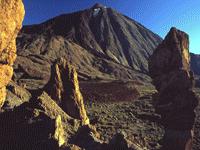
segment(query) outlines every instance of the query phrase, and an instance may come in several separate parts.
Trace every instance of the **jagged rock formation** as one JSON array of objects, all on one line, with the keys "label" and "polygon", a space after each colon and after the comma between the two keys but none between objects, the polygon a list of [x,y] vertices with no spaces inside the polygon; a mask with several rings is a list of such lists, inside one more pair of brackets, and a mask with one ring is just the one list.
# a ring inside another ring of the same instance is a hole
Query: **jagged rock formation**
[{"label": "jagged rock formation", "polygon": [[68,115],[56,104],[54,100],[51,99],[47,93],[43,92],[41,96],[38,97],[37,102],[36,102],[40,109],[41,107],[45,115],[49,117],[53,120],[55,120],[55,127],[56,127],[53,133],[53,137],[58,143],[59,147],[63,145],[69,144],[68,143],[69,139],[75,134],[79,127],[81,123],[80,121],[73,118]]},{"label": "jagged rock formation", "polygon": [[189,38],[187,34],[174,28],[172,28],[168,34],[165,39],[157,48],[151,57],[149,63],[149,71],[157,90],[159,91],[157,98],[158,102],[156,106],[157,112],[161,114],[163,124],[165,128],[164,145],[164,150],[184,150],[187,146],[191,145],[192,135],[192,131],[194,123],[195,115],[194,110],[198,103],[197,98],[195,94],[192,90],[194,83],[194,76],[190,68],[189,42]]},{"label": "jagged rock formation", "polygon": [[73,129],[77,129],[79,127],[80,121],[77,120],[71,117],[64,112],[56,103],[53,99],[51,99],[47,93],[43,92],[38,98],[36,102],[40,109],[41,108],[42,108],[45,114],[51,118],[52,119],[56,119],[60,114],[62,122],[64,122],[66,124],[70,123],[70,124],[74,125],[71,129],[70,126],[65,128],[65,133],[67,130],[68,134],[64,136],[68,137],[74,133]]},{"label": "jagged rock formation", "polygon": [[21,29],[22,23],[24,16],[24,8],[23,4],[21,0],[1,0],[0,3],[0,21],[1,19],[0,28],[0,108],[2,107],[6,98],[6,86],[10,81],[12,77],[13,73],[13,70],[12,65],[16,58],[16,38],[19,31]]},{"label": "jagged rock formation", "polygon": [[30,100],[32,96],[30,92],[24,88],[19,86],[20,85],[17,85],[14,81],[10,81],[10,82],[7,86],[7,94],[5,102],[3,107],[2,108],[3,110],[12,109],[26,102],[30,102],[28,101]]},{"label": "jagged rock formation", "polygon": [[148,73],[148,67],[147,60],[157,46],[162,40],[159,36],[150,31],[140,24],[110,8],[106,8],[101,5],[96,5],[88,9],[70,14],[64,14],[37,25],[24,26],[18,37],[17,43],[18,53],[18,57],[15,64],[15,80],[21,84],[26,84],[26,88],[33,90],[41,88],[47,83],[50,76],[50,65],[56,60],[61,57],[63,57],[69,61],[76,68],[80,78],[83,80],[137,80],[150,81],[151,79],[146,74],[142,74],[141,72]]},{"label": "jagged rock formation", "polygon": [[75,68],[65,60],[66,59],[61,58],[52,66],[51,77],[51,78],[48,85],[47,86],[47,90],[49,94],[53,99],[57,101],[57,102],[66,113],[72,117],[78,119],[82,120],[82,123],[86,125],[87,124],[89,124],[89,119],[87,116],[83,101],[83,97],[80,91],[79,86],[78,75]]},{"label": "jagged rock formation", "polygon": [[55,122],[55,128],[54,139],[58,142],[58,146],[60,147],[65,144],[66,140],[65,142],[64,129],[62,124],[62,120],[60,115],[58,115]]},{"label": "jagged rock formation", "polygon": [[9,150],[13,149],[17,149],[24,150],[22,149],[44,150],[49,149],[54,150],[58,150],[62,146],[69,146],[69,140],[77,131],[80,125],[80,121],[70,117],[49,97],[47,93],[42,93],[42,95],[32,101],[21,104],[21,105],[0,114],[0,131],[1,133],[0,138],[2,139],[0,142],[0,149],[5,149]]}]

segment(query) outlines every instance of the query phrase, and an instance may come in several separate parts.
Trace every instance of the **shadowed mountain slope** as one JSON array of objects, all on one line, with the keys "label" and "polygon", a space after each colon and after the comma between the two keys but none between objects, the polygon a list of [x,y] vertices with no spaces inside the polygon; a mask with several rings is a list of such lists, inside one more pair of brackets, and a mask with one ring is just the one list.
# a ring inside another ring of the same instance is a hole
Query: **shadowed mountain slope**
[{"label": "shadowed mountain slope", "polygon": [[192,53],[190,54],[191,58],[191,66],[195,74],[200,76],[200,55],[194,54]]},{"label": "shadowed mountain slope", "polygon": [[147,58],[151,55],[153,51],[162,40],[159,36],[150,31],[140,24],[110,8],[107,8],[101,5],[97,4],[91,8],[74,13],[61,15],[38,25],[24,26],[17,40],[18,56],[19,56],[15,65],[15,80],[29,87],[29,89],[43,86],[49,78],[50,66],[55,60],[61,57],[64,57],[76,67],[79,73],[80,78],[86,80],[94,79],[97,80],[103,79],[104,80],[137,80],[148,81],[151,79],[146,74],[148,71]]},{"label": "shadowed mountain slope", "polygon": [[190,55],[191,57],[191,67],[193,71],[196,76],[196,86],[200,87],[200,55],[191,53]]}]

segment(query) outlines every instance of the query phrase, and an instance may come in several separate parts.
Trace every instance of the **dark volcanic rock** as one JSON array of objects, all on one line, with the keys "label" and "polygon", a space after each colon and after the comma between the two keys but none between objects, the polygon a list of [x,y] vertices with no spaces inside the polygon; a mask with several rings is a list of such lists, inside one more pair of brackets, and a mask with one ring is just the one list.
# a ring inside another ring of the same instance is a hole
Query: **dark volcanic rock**
[{"label": "dark volcanic rock", "polygon": [[80,85],[83,96],[86,101],[90,101],[90,102],[94,101],[103,102],[113,102],[130,101],[138,99],[140,96],[140,92],[137,88],[136,86],[138,85],[142,85],[138,82],[131,81],[129,82],[118,81],[106,82],[96,82],[84,81],[86,82],[81,82]]},{"label": "dark volcanic rock", "polygon": [[24,104],[19,107],[16,108],[12,111],[5,112],[0,114],[0,133],[1,131],[0,138],[2,139],[0,142],[0,149],[10,150],[17,149],[15,150],[34,149],[42,150],[45,149],[49,149],[56,150],[57,146],[56,147],[56,143],[53,139],[49,139],[50,133],[54,134],[54,121],[52,120],[41,112],[39,116],[36,117],[34,113],[34,109],[32,109],[28,106],[24,106],[26,105]]},{"label": "dark volcanic rock", "polygon": [[106,148],[105,146],[105,150],[141,150],[144,148],[142,148],[136,144],[131,142],[132,141],[127,140],[126,133],[122,132],[118,133],[116,133],[109,142],[107,146]]},{"label": "dark volcanic rock", "polygon": [[191,57],[191,68],[195,75],[196,82],[196,86],[199,87],[200,87],[200,55],[191,53],[190,55]]},{"label": "dark volcanic rock", "polygon": [[124,135],[120,133],[117,133],[117,134],[113,136],[109,143],[109,146],[112,150],[112,148],[115,149],[121,149],[128,150],[129,148],[127,140],[126,140]]},{"label": "dark volcanic rock", "polygon": [[82,120],[83,125],[84,124],[89,124],[89,119],[87,116],[83,101],[83,97],[80,91],[79,86],[78,75],[75,68],[65,60],[66,59],[61,58],[52,66],[51,77],[50,81],[49,82],[46,87],[47,90],[49,94],[53,99],[57,101],[57,102],[66,113],[72,117],[78,119]]},{"label": "dark volcanic rock", "polygon": [[103,141],[99,140],[99,136],[100,136],[98,132],[97,132],[95,127],[91,125],[88,125],[80,127],[76,134],[73,136],[71,142],[78,146],[87,150],[94,150],[92,149],[99,150],[103,150],[103,149],[106,145]]},{"label": "dark volcanic rock", "polygon": [[191,69],[193,70],[194,74],[199,75],[200,77],[200,55],[191,53],[190,55],[191,57]]},{"label": "dark volcanic rock", "polygon": [[27,56],[18,56],[14,65],[15,72],[14,73],[14,77],[13,77],[16,82],[18,82],[18,84],[24,87],[29,90],[33,90],[42,89],[44,86],[48,81],[50,76],[50,72],[51,66],[48,60],[44,57],[40,55],[31,55]]},{"label": "dark volcanic rock", "polygon": [[158,91],[157,103],[156,108],[157,112],[161,114],[162,122],[166,130],[164,138],[164,149],[168,149],[173,150],[176,146],[176,150],[181,150],[185,148],[187,143],[189,146],[192,138],[192,131],[194,123],[195,117],[194,110],[198,103],[198,99],[192,89],[194,84],[194,77],[193,73],[190,69],[189,41],[189,38],[187,34],[174,28],[172,28],[166,37],[164,41],[160,44],[151,57],[149,63],[149,71],[154,83]]}]

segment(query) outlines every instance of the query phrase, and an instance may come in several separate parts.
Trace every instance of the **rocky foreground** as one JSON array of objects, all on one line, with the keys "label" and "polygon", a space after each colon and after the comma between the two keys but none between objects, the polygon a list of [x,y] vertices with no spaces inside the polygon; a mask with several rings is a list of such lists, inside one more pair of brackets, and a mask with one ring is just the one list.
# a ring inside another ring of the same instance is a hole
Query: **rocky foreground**
[{"label": "rocky foreground", "polygon": [[[131,101],[130,100],[118,102],[112,102],[115,100],[111,100],[108,102],[99,103],[98,101],[93,101],[93,103],[86,102],[86,108],[91,122],[97,126],[97,130],[101,135],[101,139],[104,140],[109,141],[113,135],[117,132],[122,132],[130,141],[134,139],[135,143],[140,143],[140,145],[143,145],[143,149],[155,150],[160,150],[162,143],[162,138],[164,134],[164,128],[160,121],[161,116],[155,112],[154,101],[152,96],[155,92],[155,89],[148,87],[149,88],[143,87],[138,87],[141,92],[141,97],[135,100]],[[195,123],[194,134],[193,150],[200,150],[200,134],[199,130],[200,124],[200,104],[196,109],[196,113],[197,115]],[[200,96],[200,89],[196,89],[196,94]]]},{"label": "rocky foreground", "polygon": [[[94,145],[97,146],[99,142],[110,143],[117,133],[119,133],[117,137],[116,142],[126,139],[125,145],[133,143],[144,150],[159,150],[162,146],[162,138],[164,134],[164,128],[161,122],[161,116],[155,112],[155,108],[154,106],[155,102],[152,97],[156,92],[155,88],[144,85],[135,85],[134,88],[129,85],[134,83],[124,83],[122,87],[118,86],[122,93],[129,90],[134,92],[136,88],[140,96],[134,99],[130,96],[123,99],[116,99],[116,97],[112,98],[108,96],[106,90],[101,93],[102,97],[109,99],[106,101],[102,101],[101,97],[95,95],[97,94],[87,96],[83,90],[95,84],[94,82],[90,83],[80,83],[82,92],[85,100],[85,106],[90,122],[90,126],[81,127],[81,121],[74,119],[66,114],[46,93],[44,93],[32,102],[31,94],[26,90],[18,86],[14,83],[10,83],[8,87],[8,93],[7,100],[4,106],[4,113],[1,113],[0,117],[1,123],[1,139],[4,139],[2,145],[7,146],[8,143],[13,146],[12,140],[19,139],[16,144],[24,147],[20,149],[33,148],[37,145],[37,149],[59,149],[56,145],[60,143],[54,138],[58,135],[55,131],[60,131],[61,135],[60,142],[62,146],[64,139],[68,139],[69,144],[63,149],[69,149],[75,147],[77,148],[76,144],[87,149],[92,144],[94,150]],[[197,115],[194,129],[195,133],[194,142],[194,150],[198,150],[200,147],[199,141],[200,137],[199,129],[200,121],[199,117],[200,111],[198,106],[196,110]],[[118,83],[101,83],[109,92],[109,87]],[[196,88],[196,93],[200,95],[200,90]],[[93,87],[91,92],[98,90]],[[94,100],[89,99],[93,96]],[[82,144],[78,142],[82,140]],[[29,145],[25,144],[29,141]],[[81,133],[76,131],[81,130]],[[80,133],[77,138],[77,133]],[[8,137],[7,135],[13,135]],[[60,115],[61,117],[56,117]]]},{"label": "rocky foreground", "polygon": [[[40,59],[45,57],[28,55],[40,65],[44,67],[44,72],[49,74],[49,78],[43,77],[47,74],[35,74],[38,72],[37,67],[30,69],[25,60],[21,59],[26,69],[21,66],[15,75],[19,77],[28,78],[28,84],[19,84],[11,80],[13,72],[12,66],[16,57],[16,50],[15,39],[20,29],[24,14],[24,8],[21,0],[2,0],[0,3],[0,20],[4,22],[0,26],[0,79],[0,149],[5,150],[37,150],[114,150],[146,150],[169,149],[170,145],[166,145],[166,140],[161,140],[164,133],[163,126],[166,132],[166,125],[173,124],[173,122],[166,122],[169,120],[180,121],[182,127],[189,126],[186,130],[192,130],[192,126],[194,125],[194,150],[200,149],[199,141],[200,137],[199,130],[200,121],[199,114],[199,105],[196,110],[197,117],[194,124],[194,116],[190,117],[194,110],[195,105],[193,103],[196,97],[186,99],[188,93],[196,94],[200,93],[198,88],[194,93],[192,87],[194,79],[190,71],[189,64],[188,39],[182,41],[180,37],[169,36],[164,40],[164,50],[175,51],[175,54],[181,54],[180,57],[173,57],[174,64],[169,64],[171,57],[166,57],[162,63],[155,63],[153,66],[153,72],[150,72],[157,90],[148,82],[142,82],[136,78],[130,81],[104,81],[82,82],[79,87],[78,75],[71,62],[64,58],[59,58],[52,62],[52,65]],[[175,106],[181,110],[188,110],[183,113],[176,114],[175,107],[171,107],[170,111],[176,115],[169,119],[168,112],[160,112],[155,109],[158,103],[155,98],[156,93],[161,95],[158,100],[161,102],[168,102]],[[94,18],[98,14],[96,10],[104,12],[103,6],[96,5],[89,11],[95,11]],[[127,67],[123,66],[123,71],[137,68],[133,63],[129,62]],[[39,79],[45,79],[42,87],[37,87],[35,81],[35,77]],[[180,93],[178,98],[173,94],[174,86],[180,91],[184,87],[184,93]],[[179,77],[184,77],[184,86],[179,82],[172,83]],[[160,55],[158,51],[163,50],[163,42],[155,53]],[[146,31],[145,33],[152,39],[152,33]],[[162,72],[164,67],[168,67],[167,72]],[[28,77],[34,76],[34,82]],[[169,40],[172,45],[165,45]],[[183,115],[186,116],[186,120],[180,117]],[[166,93],[169,86],[170,94]],[[154,47],[158,41],[156,40],[152,47]],[[134,71],[127,76],[137,73]],[[106,58],[108,63],[111,58]],[[34,84],[34,88],[31,88],[31,84]],[[125,58],[132,61],[132,58]],[[140,24],[138,28],[143,28]],[[30,63],[30,58],[26,60]],[[23,73],[19,76],[22,69]],[[143,50],[146,52],[146,46]],[[173,34],[177,32],[169,32]],[[158,64],[158,68],[154,67]],[[148,64],[143,64],[144,67]],[[138,72],[137,77],[140,77]],[[178,120],[175,119],[178,115]],[[72,32],[69,36],[74,34]]]}]

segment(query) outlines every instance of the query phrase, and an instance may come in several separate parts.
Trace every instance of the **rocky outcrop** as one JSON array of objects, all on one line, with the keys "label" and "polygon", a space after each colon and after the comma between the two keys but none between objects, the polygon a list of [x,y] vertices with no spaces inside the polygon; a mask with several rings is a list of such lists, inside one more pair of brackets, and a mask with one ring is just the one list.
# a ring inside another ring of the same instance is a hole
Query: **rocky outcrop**
[{"label": "rocky outcrop", "polygon": [[5,102],[3,108],[2,106],[2,110],[14,109],[15,107],[19,106],[24,103],[29,101],[30,100],[32,96],[30,92],[24,88],[18,85],[13,81],[9,81],[11,82],[7,85],[7,93]]},{"label": "rocky outcrop", "polygon": [[60,115],[59,114],[56,118],[55,123],[55,128],[54,139],[58,142],[58,146],[60,147],[65,144],[66,140],[65,142],[64,129],[62,124],[62,120]]},{"label": "rocky outcrop", "polygon": [[12,77],[13,73],[13,70],[12,65],[16,58],[16,38],[19,31],[21,29],[22,23],[24,16],[24,8],[23,4],[21,0],[1,0],[0,3],[0,21],[1,19],[0,28],[0,108],[2,107],[6,98],[6,86],[10,81]]},{"label": "rocky outcrop", "polygon": [[81,127],[80,127],[76,134],[72,137],[72,143],[84,149],[88,150],[92,150],[94,149],[99,150],[103,150],[104,146],[105,148],[106,143],[105,143],[99,139],[100,135],[99,134],[96,130],[96,127],[91,125],[86,125]]},{"label": "rocky outcrop", "polygon": [[165,39],[157,48],[154,53],[151,57],[149,63],[149,71],[152,78],[155,86],[158,91],[156,109],[159,114],[161,114],[162,122],[165,128],[164,143],[164,149],[176,150],[180,150],[185,149],[187,143],[190,146],[192,138],[192,131],[194,123],[195,115],[194,110],[198,103],[197,97],[193,91],[194,79],[193,73],[190,69],[189,41],[189,38],[187,34],[174,28],[172,28],[168,34]]},{"label": "rocky outcrop", "polygon": [[109,143],[106,150],[111,150],[111,149],[115,150],[119,149],[120,150],[139,150],[148,149],[146,148],[142,148],[138,145],[128,140],[127,141],[127,137],[125,133],[123,132],[119,133],[116,133],[109,142]]},{"label": "rocky outcrop", "polygon": [[66,59],[61,58],[53,65],[51,74],[51,78],[48,85],[47,86],[47,90],[49,94],[61,107],[67,114],[74,118],[79,119],[81,120],[84,125],[89,124],[89,119],[87,116],[85,108],[83,101],[83,98],[81,93],[79,87],[78,75],[74,67],[65,60]]},{"label": "rocky outcrop", "polygon": [[1,131],[0,138],[4,140],[0,140],[0,149],[5,149],[9,150],[16,149],[31,149],[44,150],[48,149],[57,150],[63,146],[65,147],[70,146],[69,143],[70,138],[76,133],[80,125],[80,121],[70,117],[55,103],[55,101],[50,98],[47,93],[43,92],[37,99],[31,100],[31,102],[27,102],[15,107],[15,108],[8,110],[0,114],[0,133]]},{"label": "rocky outcrop", "polygon": [[[71,117],[64,112],[49,95],[45,92],[43,92],[37,99],[36,105],[44,111],[45,115],[52,119],[52,120],[56,120],[60,114],[62,122],[68,126],[63,126],[65,127],[64,129],[67,134],[64,136],[69,137],[78,129],[78,128],[80,124],[80,121]],[[59,119],[57,119],[57,122],[59,122]],[[67,139],[66,137],[65,139]]]}]

